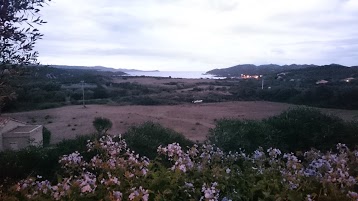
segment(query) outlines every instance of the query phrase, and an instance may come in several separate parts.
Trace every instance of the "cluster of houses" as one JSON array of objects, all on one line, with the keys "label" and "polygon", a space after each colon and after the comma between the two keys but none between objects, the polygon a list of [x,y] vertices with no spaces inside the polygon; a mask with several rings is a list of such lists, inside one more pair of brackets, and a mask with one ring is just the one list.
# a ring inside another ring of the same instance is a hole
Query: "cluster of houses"
[{"label": "cluster of houses", "polygon": [[243,79],[258,79],[263,76],[261,75],[251,75],[241,74],[240,78]]},{"label": "cluster of houses", "polygon": [[5,117],[0,117],[0,151],[11,150],[19,150],[25,148],[29,146],[42,146],[43,140],[43,125],[30,125],[20,121],[11,118]]},{"label": "cluster of houses", "polygon": [[[278,73],[276,79],[281,80],[283,80],[284,79],[284,75],[285,76],[289,73],[285,72],[281,72],[283,73]],[[356,79],[352,77],[347,77],[349,78],[345,78],[338,81],[343,82],[344,82],[348,83],[353,81],[354,80]],[[323,85],[329,83],[330,81],[323,79],[321,80],[317,80],[316,83],[318,85]],[[300,81],[300,79],[291,79],[288,81]]]}]

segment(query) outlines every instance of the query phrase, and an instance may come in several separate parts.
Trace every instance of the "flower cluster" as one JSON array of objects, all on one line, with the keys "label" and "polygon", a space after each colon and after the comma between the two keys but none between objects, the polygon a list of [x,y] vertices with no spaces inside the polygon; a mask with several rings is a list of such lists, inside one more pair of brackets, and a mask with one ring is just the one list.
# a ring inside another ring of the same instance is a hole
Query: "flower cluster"
[{"label": "flower cluster", "polygon": [[174,161],[174,165],[171,168],[171,170],[178,170],[184,172],[193,168],[194,166],[194,164],[191,158],[191,156],[195,156],[195,151],[191,151],[186,153],[182,150],[181,146],[177,143],[172,143],[165,147],[160,146],[157,150],[159,154],[163,154],[167,156],[169,161]]},{"label": "flower cluster", "polygon": [[124,200],[201,200],[205,201],[228,200],[250,200],[258,198],[262,200],[280,199],[284,200],[291,194],[300,195],[300,200],[312,201],[338,194],[347,200],[358,200],[357,188],[358,158],[358,151],[351,151],[343,144],[338,144],[335,152],[323,153],[317,150],[312,150],[301,154],[283,153],[278,149],[270,148],[265,151],[260,148],[251,154],[232,152],[226,153],[211,144],[195,145],[190,148],[184,149],[177,143],[158,147],[159,158],[152,162],[130,150],[124,140],[120,137],[103,136],[99,140],[88,141],[87,146],[90,157],[86,157],[77,152],[60,157],[59,162],[65,171],[57,184],[51,184],[48,180],[41,181],[41,177],[25,179],[17,183],[15,190],[28,199],[35,200],[42,198],[57,200],[76,199],[76,196],[82,197],[91,196],[99,199],[119,201]]},{"label": "flower cluster", "polygon": [[45,180],[46,181],[40,181],[36,180],[42,178],[39,176],[38,176],[37,179],[35,178],[30,178],[25,180],[21,180],[21,181],[17,183],[16,188],[17,191],[24,191],[26,192],[25,196],[30,199],[40,195],[49,193],[51,189],[51,185],[49,181]]},{"label": "flower cluster", "polygon": [[[103,136],[97,141],[88,141],[87,146],[89,152],[98,153],[87,162],[81,154],[77,151],[71,154],[60,157],[59,162],[64,170],[68,177],[64,177],[59,183],[53,185],[48,181],[38,181],[32,178],[18,182],[16,191],[20,192],[28,198],[35,199],[42,196],[49,196],[55,200],[62,200],[74,196],[72,194],[78,191],[80,196],[84,196],[88,194],[96,194],[97,191],[103,191],[110,196],[110,199],[119,201],[122,200],[124,194],[123,189],[128,187],[128,185],[134,185],[131,193],[127,189],[128,199],[132,200],[138,196],[143,200],[148,200],[149,193],[140,186],[137,192],[135,185],[140,177],[146,176],[148,172],[148,167],[150,162],[148,158],[140,156],[127,148],[126,142],[119,137]],[[121,186],[121,181],[128,181],[124,187]]]},{"label": "flower cluster", "polygon": [[217,189],[218,184],[215,182],[210,185],[212,186],[208,186],[208,185],[204,183],[202,187],[202,193],[204,194],[201,198],[200,200],[211,201],[217,201],[219,200],[219,196],[220,190]]},{"label": "flower cluster", "polygon": [[300,160],[292,153],[287,153],[283,155],[283,158],[287,160],[285,168],[283,168],[282,167],[281,172],[283,176],[283,182],[288,183],[289,187],[289,189],[296,189],[298,188],[301,181],[302,176],[303,178],[304,172],[303,165],[301,164],[301,160]]},{"label": "flower cluster", "polygon": [[77,178],[76,182],[77,182],[80,188],[81,193],[93,193],[95,190],[97,186],[96,181],[97,183],[96,175],[93,174],[89,172],[85,172],[84,174],[83,172],[80,178]]},{"label": "flower cluster", "polygon": [[59,163],[60,163],[62,168],[69,172],[73,172],[80,169],[81,169],[88,165],[87,164],[84,160],[83,162],[83,156],[81,156],[79,152],[75,151],[77,152],[72,153],[68,155],[64,155],[59,159]]},{"label": "flower cluster", "polygon": [[137,200],[148,201],[149,197],[149,195],[148,190],[143,189],[141,185],[139,188],[132,188],[131,191],[132,191],[130,195],[129,196],[129,200]]},{"label": "flower cluster", "polygon": [[350,175],[350,169],[348,165],[349,160],[348,155],[349,150],[347,146],[343,144],[338,144],[337,149],[338,153],[333,153],[329,152],[323,155],[321,152],[306,152],[304,156],[308,156],[311,160],[308,166],[305,170],[305,176],[309,177],[313,177],[322,183],[326,183],[337,184],[341,188],[350,187],[356,184],[356,179]]}]

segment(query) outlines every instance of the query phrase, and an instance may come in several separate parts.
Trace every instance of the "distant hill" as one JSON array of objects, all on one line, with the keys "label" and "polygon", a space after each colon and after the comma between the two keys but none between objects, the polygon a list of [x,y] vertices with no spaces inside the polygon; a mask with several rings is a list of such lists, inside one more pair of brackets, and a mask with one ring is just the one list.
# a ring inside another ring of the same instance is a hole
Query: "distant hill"
[{"label": "distant hill", "polygon": [[246,64],[243,64],[239,65],[227,68],[210,70],[211,71],[206,72],[206,74],[210,74],[221,77],[238,77],[242,74],[258,74],[263,75],[282,72],[284,71],[297,69],[310,68],[318,67],[317,65],[309,64],[297,65],[299,64],[283,65],[270,64],[260,65]]},{"label": "distant hill", "polygon": [[76,66],[58,65],[52,65],[48,66],[51,67],[63,69],[69,69],[86,70],[92,70],[101,71],[118,72],[122,72],[126,73],[131,72],[154,72],[158,70],[150,71],[144,71],[133,69],[125,69],[121,68],[117,69],[109,67],[97,66]]},{"label": "distant hill", "polygon": [[330,81],[338,81],[345,78],[353,78],[358,79],[358,66],[354,66],[350,67],[334,64],[330,64],[332,65],[326,65],[314,67],[310,67],[301,69],[295,69],[286,71],[285,75],[281,75],[285,78],[288,79],[294,79],[313,80],[317,81],[322,79]]},{"label": "distant hill", "polygon": [[22,77],[21,78],[27,82],[41,82],[47,80],[52,80],[56,82],[67,83],[77,83],[83,80],[88,83],[95,83],[100,82],[111,77],[126,76],[127,74],[121,71],[103,71],[91,68],[82,67],[74,68],[69,67],[59,68],[53,66],[41,65],[29,65],[22,69],[21,73]]}]

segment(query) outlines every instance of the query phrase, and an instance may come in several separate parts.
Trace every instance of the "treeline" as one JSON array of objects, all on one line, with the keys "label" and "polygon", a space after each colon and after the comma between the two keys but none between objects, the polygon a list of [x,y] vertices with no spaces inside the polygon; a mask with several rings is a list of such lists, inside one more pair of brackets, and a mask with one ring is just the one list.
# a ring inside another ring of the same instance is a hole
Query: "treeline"
[{"label": "treeline", "polygon": [[310,87],[301,87],[279,86],[274,86],[269,89],[268,88],[262,89],[258,85],[245,84],[243,81],[242,85],[233,87],[230,88],[230,92],[235,96],[237,100],[260,100],[281,102],[319,107],[330,108],[353,109],[358,109],[358,86],[341,86],[319,85],[313,85]]}]

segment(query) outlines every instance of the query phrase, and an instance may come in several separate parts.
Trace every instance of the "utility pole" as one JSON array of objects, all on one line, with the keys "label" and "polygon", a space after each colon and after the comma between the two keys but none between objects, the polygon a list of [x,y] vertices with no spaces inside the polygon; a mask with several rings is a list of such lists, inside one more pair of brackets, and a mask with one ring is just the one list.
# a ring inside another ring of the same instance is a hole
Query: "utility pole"
[{"label": "utility pole", "polygon": [[84,90],[84,82],[82,79],[81,83],[83,96],[82,103],[83,101],[83,107],[86,108],[85,103]]},{"label": "utility pole", "polygon": [[262,80],[262,91],[264,88],[264,78],[265,77],[261,76]]}]

